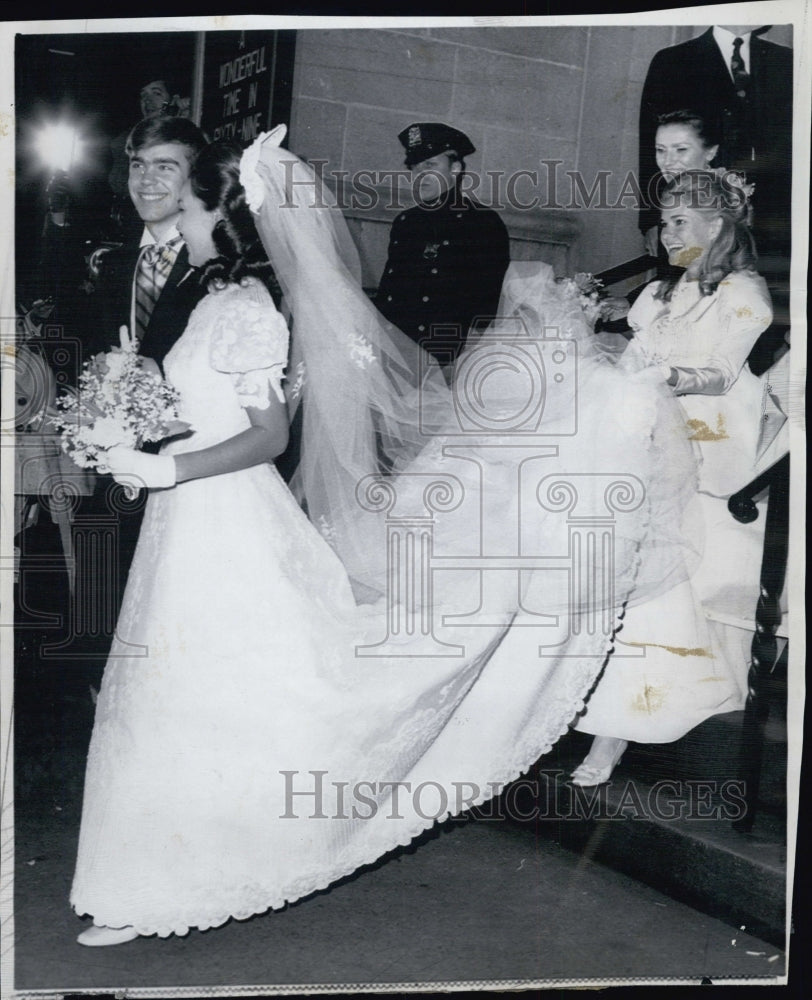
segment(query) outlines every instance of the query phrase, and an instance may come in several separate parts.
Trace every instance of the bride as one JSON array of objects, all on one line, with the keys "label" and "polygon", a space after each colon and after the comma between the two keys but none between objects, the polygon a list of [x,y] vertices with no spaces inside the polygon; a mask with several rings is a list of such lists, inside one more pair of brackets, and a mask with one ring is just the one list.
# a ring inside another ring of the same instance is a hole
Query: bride
[{"label": "bride", "polygon": [[[602,670],[625,608],[677,586],[691,569],[681,519],[694,486],[695,466],[676,403],[654,368],[621,371],[595,351],[577,294],[542,265],[510,268],[497,322],[461,355],[451,388],[430,356],[377,315],[357,282],[357,257],[340,213],[307,165],[281,147],[277,129],[245,152],[216,142],[200,153],[183,194],[180,229],[208,290],[164,364],[192,431],[165,443],[159,456],[114,448],[107,465],[118,481],[148,488],[148,504],[96,710],[71,905],[94,920],[78,941],[94,946],[210,928],[275,908],[324,888],[444,819],[486,801],[535,762],[567,729]],[[289,491],[271,461],[285,448],[290,412],[303,405],[302,459]],[[292,312],[292,337],[264,284],[265,248]]]}]

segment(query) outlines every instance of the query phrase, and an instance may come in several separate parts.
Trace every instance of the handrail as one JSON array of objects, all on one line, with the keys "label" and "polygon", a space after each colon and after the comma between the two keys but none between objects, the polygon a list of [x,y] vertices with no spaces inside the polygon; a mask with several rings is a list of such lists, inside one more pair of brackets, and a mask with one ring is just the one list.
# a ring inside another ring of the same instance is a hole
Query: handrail
[{"label": "handrail", "polygon": [[604,270],[595,276],[607,287],[630,279],[646,272],[656,266],[656,258],[652,258],[647,253]]},{"label": "handrail", "polygon": [[759,489],[765,479],[770,479],[759,595],[755,611],[755,632],[751,649],[751,659],[748,675],[748,691],[739,749],[739,776],[744,784],[745,814],[732,825],[745,834],[752,829],[759,796],[766,723],[769,712],[767,682],[776,664],[777,654],[776,632],[781,622],[780,598],[784,587],[788,552],[790,455],[785,455],[768,471],[731,499],[731,503],[746,494]]}]

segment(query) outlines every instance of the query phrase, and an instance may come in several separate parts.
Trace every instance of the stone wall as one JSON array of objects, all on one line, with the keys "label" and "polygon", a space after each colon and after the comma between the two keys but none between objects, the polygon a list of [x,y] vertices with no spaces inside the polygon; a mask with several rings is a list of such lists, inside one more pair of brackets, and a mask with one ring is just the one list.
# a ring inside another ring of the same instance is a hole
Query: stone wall
[{"label": "stone wall", "polygon": [[[306,158],[327,161],[326,171],[401,170],[404,154],[395,136],[411,121],[444,120],[464,130],[478,149],[466,166],[483,180],[476,195],[488,205],[495,190],[507,204],[506,178],[518,171],[530,171],[539,179],[523,176],[513,190],[518,199],[562,206],[528,211],[505,208],[503,216],[511,233],[513,256],[545,258],[560,272],[578,270],[598,271],[637,257],[643,250],[634,208],[577,210],[587,199],[572,200],[569,171],[578,172],[589,191],[599,171],[611,171],[607,189],[613,202],[626,175],[637,168],[637,122],[641,90],[650,61],[656,50],[704,31],[688,26],[639,26],[579,27],[573,26],[299,30],[289,148]],[[381,206],[374,212],[348,213],[361,240],[365,283],[375,283],[385,260],[387,227],[395,211]],[[554,198],[545,161],[559,161]],[[789,40],[779,27],[768,37],[786,44]]]}]

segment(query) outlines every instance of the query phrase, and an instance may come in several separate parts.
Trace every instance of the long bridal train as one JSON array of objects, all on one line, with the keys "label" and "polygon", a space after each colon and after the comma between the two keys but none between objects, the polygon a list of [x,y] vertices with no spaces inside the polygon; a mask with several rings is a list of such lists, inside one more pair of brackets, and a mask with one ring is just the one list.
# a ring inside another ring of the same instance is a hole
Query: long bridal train
[{"label": "long bridal train", "polygon": [[[287,394],[303,401],[303,462],[293,483],[310,519],[270,464],[152,492],[96,710],[72,903],[97,924],[164,936],[244,918],[308,895],[404,843],[435,822],[487,800],[549,750],[577,715],[605,663],[626,609],[656,598],[685,581],[695,556],[685,542],[696,468],[676,403],[655,371],[625,367],[595,352],[579,301],[543,267],[510,268],[499,320],[462,355],[452,388],[423,352],[379,318],[343,261],[349,246],[340,213],[328,206],[307,165],[271,143],[258,141],[244,159],[244,175],[261,236],[293,312]],[[262,341],[276,311],[264,287],[252,280],[207,294],[165,362],[195,434],[164,445],[169,454],[204,447],[238,433],[246,420],[231,377],[278,362],[286,345]]]}]

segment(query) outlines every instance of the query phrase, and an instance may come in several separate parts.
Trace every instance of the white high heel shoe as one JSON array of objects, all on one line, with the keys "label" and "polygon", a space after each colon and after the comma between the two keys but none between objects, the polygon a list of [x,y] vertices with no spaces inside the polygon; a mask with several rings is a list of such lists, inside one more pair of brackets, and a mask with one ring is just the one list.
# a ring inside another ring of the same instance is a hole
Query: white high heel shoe
[{"label": "white high heel shoe", "polygon": [[593,740],[589,753],[582,763],[573,771],[570,779],[572,784],[582,787],[592,787],[608,782],[615,768],[619,762],[628,745],[627,741],[618,738],[596,736]]},{"label": "white high heel shoe", "polygon": [[79,944],[90,947],[104,947],[124,943],[133,940],[139,936],[138,932],[131,926],[116,928],[93,925],[81,933],[76,939]]}]

